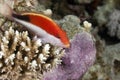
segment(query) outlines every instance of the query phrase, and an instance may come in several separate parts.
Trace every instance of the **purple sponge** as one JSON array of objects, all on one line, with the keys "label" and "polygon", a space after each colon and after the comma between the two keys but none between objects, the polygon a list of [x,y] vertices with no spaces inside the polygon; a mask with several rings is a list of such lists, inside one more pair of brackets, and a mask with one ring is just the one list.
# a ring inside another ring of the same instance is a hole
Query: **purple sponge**
[{"label": "purple sponge", "polygon": [[44,79],[42,80],[77,80],[81,79],[84,74],[88,69],[94,62],[96,57],[96,50],[94,42],[92,37],[91,34],[88,33],[83,31],[83,32],[80,33],[75,36],[71,42],[71,46],[70,48],[65,50],[65,54],[63,58],[62,59],[62,64],[50,71],[51,72],[44,73]]}]

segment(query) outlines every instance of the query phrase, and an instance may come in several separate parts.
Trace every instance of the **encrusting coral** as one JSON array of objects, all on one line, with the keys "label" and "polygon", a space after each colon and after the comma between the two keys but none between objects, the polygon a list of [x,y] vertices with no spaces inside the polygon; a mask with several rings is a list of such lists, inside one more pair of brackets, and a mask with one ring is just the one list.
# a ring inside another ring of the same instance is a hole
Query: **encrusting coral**
[{"label": "encrusting coral", "polygon": [[[41,76],[44,72],[49,70],[61,63],[61,58],[63,55],[64,51],[65,50],[54,47],[51,45],[47,43],[43,45],[40,39],[31,39],[29,36],[27,31],[20,32],[16,30],[15,30],[10,27],[10,29],[9,30],[4,32],[0,39],[0,79],[7,79],[16,80],[20,79],[21,76],[25,76],[29,73],[30,76],[30,73],[33,77],[37,77],[34,79],[40,79],[40,74]],[[36,75],[33,74],[35,73]],[[21,77],[23,78],[25,77]]]}]

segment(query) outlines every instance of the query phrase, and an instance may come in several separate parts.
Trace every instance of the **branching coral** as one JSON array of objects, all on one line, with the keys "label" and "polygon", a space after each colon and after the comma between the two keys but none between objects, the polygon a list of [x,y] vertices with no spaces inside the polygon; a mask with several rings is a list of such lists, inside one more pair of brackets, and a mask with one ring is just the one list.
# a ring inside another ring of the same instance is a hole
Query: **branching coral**
[{"label": "branching coral", "polygon": [[63,50],[61,49],[56,48],[49,44],[42,44],[41,40],[39,39],[33,39],[31,40],[29,36],[27,31],[20,32],[16,30],[16,31],[11,28],[7,31],[5,31],[3,35],[0,39],[0,73],[1,77],[0,78],[7,79],[17,80],[21,76],[26,75],[28,73],[34,75],[31,73],[35,73],[36,75],[34,77],[38,78],[37,74],[40,75],[42,75],[44,71],[47,71],[61,63],[60,57],[61,58],[63,54]]}]

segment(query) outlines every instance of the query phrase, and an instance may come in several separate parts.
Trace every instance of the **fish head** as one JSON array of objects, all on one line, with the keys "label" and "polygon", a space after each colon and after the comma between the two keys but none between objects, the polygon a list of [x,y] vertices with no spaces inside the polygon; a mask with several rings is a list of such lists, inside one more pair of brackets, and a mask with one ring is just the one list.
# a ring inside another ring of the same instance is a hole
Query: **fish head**
[{"label": "fish head", "polygon": [[58,37],[64,45],[65,48],[69,48],[70,47],[70,43],[68,38],[66,32],[62,30],[63,31],[59,32],[59,36]]}]

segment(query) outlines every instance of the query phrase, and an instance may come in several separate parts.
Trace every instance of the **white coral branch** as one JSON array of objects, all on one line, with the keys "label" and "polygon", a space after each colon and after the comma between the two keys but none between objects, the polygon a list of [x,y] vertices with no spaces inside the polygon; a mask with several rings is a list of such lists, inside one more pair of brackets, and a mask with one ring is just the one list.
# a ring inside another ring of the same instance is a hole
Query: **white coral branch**
[{"label": "white coral branch", "polygon": [[[4,73],[3,72],[7,73],[11,71],[17,72],[19,73],[17,74],[22,74],[18,72],[20,72],[23,71],[25,73],[30,71],[31,73],[31,71],[38,72],[36,71],[42,72],[47,71],[61,63],[61,58],[63,55],[63,49],[59,48],[53,47],[53,44],[51,47],[51,44],[47,43],[48,44],[43,44],[41,40],[39,39],[31,39],[29,36],[27,31],[20,32],[16,30],[16,32],[14,29],[10,28],[7,32],[6,30],[3,36],[0,36],[1,37],[0,40],[0,61],[1,59],[0,64],[1,71],[0,73]],[[43,73],[38,73],[41,74]]]}]

